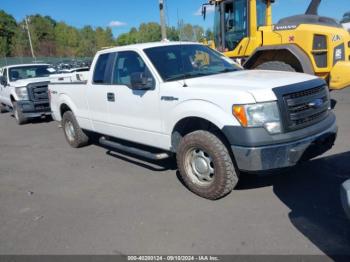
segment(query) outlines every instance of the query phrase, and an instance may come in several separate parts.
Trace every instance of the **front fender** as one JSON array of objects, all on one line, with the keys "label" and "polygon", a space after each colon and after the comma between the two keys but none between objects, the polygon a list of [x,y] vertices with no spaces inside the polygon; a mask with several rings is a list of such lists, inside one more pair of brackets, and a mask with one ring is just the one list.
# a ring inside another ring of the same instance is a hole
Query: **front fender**
[{"label": "front fender", "polygon": [[[15,87],[10,87],[11,89],[10,94],[10,98],[13,97],[15,101],[19,101],[20,100],[16,92],[15,91]],[[11,99],[10,100],[11,102]]]},{"label": "front fender", "polygon": [[240,126],[240,125],[236,118],[229,112],[224,111],[222,108],[215,104],[208,101],[202,100],[188,100],[181,103],[176,106],[171,113],[171,117],[169,117],[170,121],[166,121],[165,130],[167,134],[171,134],[175,127],[177,123],[183,119],[191,117],[195,117],[204,119],[212,123],[220,129],[222,129],[225,125],[236,126]]}]

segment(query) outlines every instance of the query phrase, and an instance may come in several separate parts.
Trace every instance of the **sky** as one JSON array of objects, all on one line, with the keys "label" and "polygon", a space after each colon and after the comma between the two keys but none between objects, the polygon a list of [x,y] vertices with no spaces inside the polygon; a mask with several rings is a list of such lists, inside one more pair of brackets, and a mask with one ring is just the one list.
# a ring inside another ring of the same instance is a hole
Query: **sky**
[{"label": "sky", "polygon": [[[158,0],[73,0],[0,0],[0,8],[12,15],[18,20],[22,20],[27,15],[39,14],[44,15],[48,15],[58,21],[63,21],[70,25],[80,28],[86,25],[90,25],[94,27],[100,26],[104,27],[111,26],[115,36],[129,31],[131,27],[137,27],[144,22],[159,22]],[[205,22],[200,15],[200,11],[201,5],[208,0],[164,0],[166,4],[166,17],[167,23],[171,26],[177,26],[178,19],[182,19],[186,22],[203,26],[205,28],[212,28],[213,20],[213,15],[210,11]],[[308,0],[276,0],[273,10],[274,23],[281,18],[292,15],[304,13],[310,1]],[[350,0],[322,0],[320,8],[320,15],[328,16],[333,18],[340,19],[345,12],[350,10]]]}]

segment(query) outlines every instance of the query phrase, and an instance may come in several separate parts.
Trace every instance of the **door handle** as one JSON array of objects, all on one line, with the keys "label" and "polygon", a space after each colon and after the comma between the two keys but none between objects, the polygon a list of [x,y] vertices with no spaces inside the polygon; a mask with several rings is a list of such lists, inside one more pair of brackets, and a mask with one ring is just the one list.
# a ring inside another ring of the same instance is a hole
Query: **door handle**
[{"label": "door handle", "polygon": [[113,93],[107,93],[107,101],[110,102],[115,102],[115,94]]}]

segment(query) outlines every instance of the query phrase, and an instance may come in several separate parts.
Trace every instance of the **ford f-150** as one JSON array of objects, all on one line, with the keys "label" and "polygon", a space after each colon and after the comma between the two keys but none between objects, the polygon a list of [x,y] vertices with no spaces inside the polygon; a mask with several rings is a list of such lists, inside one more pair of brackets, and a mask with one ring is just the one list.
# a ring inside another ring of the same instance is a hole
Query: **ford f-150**
[{"label": "ford f-150", "polygon": [[66,139],[71,146],[77,148],[88,144],[90,133],[97,134],[102,145],[137,155],[154,159],[162,159],[175,154],[181,179],[189,189],[200,196],[210,199],[217,199],[226,195],[234,189],[238,181],[240,172],[262,172],[294,166],[301,161],[310,159],[323,153],[332,147],[336,138],[337,130],[335,115],[331,111],[329,91],[325,81],[310,75],[287,72],[242,70],[239,66],[221,54],[203,45],[194,43],[175,43],[152,43],[113,48],[98,52],[94,59],[88,80],[84,82],[50,83],[51,107],[54,119],[61,122]]}]

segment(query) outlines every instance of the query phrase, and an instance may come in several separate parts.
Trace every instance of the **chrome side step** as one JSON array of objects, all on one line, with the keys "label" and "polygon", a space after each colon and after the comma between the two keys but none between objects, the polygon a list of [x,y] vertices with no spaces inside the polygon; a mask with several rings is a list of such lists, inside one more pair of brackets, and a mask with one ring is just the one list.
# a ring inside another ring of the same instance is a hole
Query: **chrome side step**
[{"label": "chrome side step", "polygon": [[134,147],[127,146],[113,141],[108,140],[106,137],[102,137],[98,140],[101,145],[125,152],[153,160],[160,160],[168,158],[171,156],[170,153],[164,153],[166,152],[160,153],[154,153],[144,150]]}]

